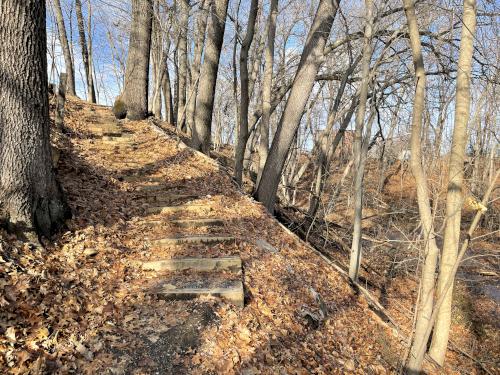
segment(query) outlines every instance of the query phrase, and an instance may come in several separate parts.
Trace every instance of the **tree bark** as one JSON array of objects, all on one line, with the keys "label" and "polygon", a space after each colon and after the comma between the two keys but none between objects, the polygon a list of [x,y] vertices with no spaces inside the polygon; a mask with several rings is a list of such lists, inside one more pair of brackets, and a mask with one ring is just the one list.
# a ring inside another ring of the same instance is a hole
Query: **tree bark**
[{"label": "tree bark", "polygon": [[177,101],[177,128],[180,130],[185,131],[185,118],[184,114],[186,102],[187,76],[188,76],[187,47],[187,34],[189,18],[189,11],[190,7],[189,0],[177,0],[179,21],[178,25],[179,31],[178,29],[179,38],[177,48],[178,78],[177,93],[176,97]]},{"label": "tree bark", "polygon": [[473,45],[476,26],[476,0],[464,0],[463,23],[461,34],[460,50],[457,71],[454,125],[448,172],[448,186],[446,202],[446,224],[444,232],[443,245],[437,289],[437,298],[443,298],[443,302],[439,308],[436,320],[429,354],[438,364],[443,365],[447,348],[451,321],[453,282],[450,287],[446,288],[447,279],[452,280],[451,275],[457,256],[460,237],[461,212],[463,200],[463,183],[465,152],[467,140],[467,128],[470,112],[470,89],[472,58],[474,49]]},{"label": "tree bark", "polygon": [[69,44],[66,32],[65,24],[62,10],[60,0],[54,0],[54,4],[56,20],[59,34],[59,38],[64,58],[67,76],[67,93],[74,96],[76,95],[75,84],[75,79],[73,61]]},{"label": "tree bark", "polygon": [[124,91],[120,99],[124,102],[127,112],[127,118],[131,120],[140,120],[147,117],[148,109],[148,91],[150,51],[152,24],[152,0],[132,0],[132,23],[126,67]]},{"label": "tree bark", "polygon": [[365,6],[366,10],[362,66],[362,78],[358,108],[356,113],[355,126],[354,150],[353,154],[355,170],[354,185],[354,206],[353,229],[353,237],[350,256],[349,277],[353,282],[357,282],[359,270],[361,262],[361,227],[363,198],[363,186],[364,170],[367,146],[370,138],[370,134],[369,130],[372,120],[368,122],[365,141],[363,143],[363,134],[366,112],[366,106],[368,94],[370,62],[372,54],[373,10],[373,4],[372,0],[365,0]]},{"label": "tree bark", "polygon": [[[205,40],[206,28],[208,15],[211,4],[211,0],[204,0],[200,8],[200,13],[197,19],[197,37],[193,54],[193,60],[191,64],[191,86],[189,91],[195,93],[198,87],[201,61]],[[196,104],[196,94],[194,98],[188,101],[186,112],[186,126],[189,134],[191,133],[194,126],[194,120]]]},{"label": "tree bark", "polygon": [[164,100],[165,112],[165,121],[170,124],[174,125],[174,118],[173,103],[171,91],[171,86],[169,73],[168,66],[165,66],[165,71],[163,76],[162,85],[163,96]]},{"label": "tree bark", "polygon": [[2,22],[0,29],[0,79],[0,155],[0,217],[11,229],[29,234],[35,231],[42,235],[48,236],[61,226],[70,213],[52,167],[49,114],[46,45],[46,10],[44,2],[32,0],[1,0],[0,5],[0,18]]},{"label": "tree bark", "polygon": [[89,79],[90,85],[93,89],[94,95],[94,103],[97,103],[99,99],[99,92],[95,86],[94,79],[96,76],[95,71],[95,67],[93,63],[93,49],[92,26],[92,2],[89,0],[88,3],[88,18],[87,22],[88,38],[88,59],[90,72]]},{"label": "tree bark", "polygon": [[259,156],[258,177],[257,175],[256,188],[259,185],[265,163],[267,159],[269,148],[269,128],[271,113],[271,102],[272,84],[274,60],[274,50],[276,27],[276,21],[278,10],[278,0],[271,0],[269,15],[267,42],[265,53],[265,67],[262,88],[262,117],[260,125],[260,139],[258,151]]},{"label": "tree bark", "polygon": [[161,111],[162,107],[161,97],[161,93],[163,78],[164,73],[165,75],[165,65],[163,49],[163,39],[162,30],[160,26],[160,22],[157,15],[158,13],[159,2],[156,0],[153,4],[152,40],[151,41],[151,60],[153,88],[152,91],[152,98],[150,102],[151,112],[155,118],[160,119],[162,115]]},{"label": "tree bark", "polygon": [[270,212],[274,212],[274,205],[279,181],[287,155],[300,123],[306,103],[310,94],[319,68],[324,59],[323,51],[331,30],[340,0],[321,0],[318,6],[316,14],[305,44],[294,81],[283,114],[281,118],[267,159],[263,170],[261,180],[255,196]]},{"label": "tree bark", "polygon": [[248,58],[248,54],[253,40],[258,8],[258,0],[252,0],[250,7],[247,26],[247,31],[240,50],[240,104],[239,127],[238,139],[237,141],[235,159],[234,176],[236,183],[240,185],[242,184],[243,169],[243,164],[246,147],[249,135],[248,123],[249,101],[249,93]]},{"label": "tree bark", "polygon": [[[92,72],[92,68],[90,64],[89,54],[86,40],[84,22],[81,3],[81,0],[75,0],[76,12],[77,20],[82,57],[86,78],[87,87],[88,95],[88,101],[92,103],[96,102],[95,90],[93,81]],[[89,34],[90,34],[90,29],[88,30]],[[89,17],[90,20],[90,14]]]},{"label": "tree bark", "polygon": [[425,352],[427,341],[425,334],[433,308],[436,266],[439,253],[435,238],[433,219],[426,174],[422,164],[422,126],[425,104],[426,77],[419,32],[415,11],[414,0],[403,0],[404,7],[407,20],[414,65],[416,83],[413,106],[411,138],[411,151],[410,166],[416,182],[417,194],[417,200],[423,233],[424,245],[424,262],[421,273],[419,300],[417,308],[414,336],[408,359],[406,365],[406,369],[409,373],[416,374],[420,372]]},{"label": "tree bark", "polygon": [[214,0],[214,4],[210,16],[210,21],[207,28],[206,42],[203,65],[201,69],[198,92],[196,99],[195,125],[193,129],[192,140],[192,147],[208,155],[210,151],[211,135],[211,125],[213,108],[219,61],[224,35],[226,15],[227,16],[228,0]]}]

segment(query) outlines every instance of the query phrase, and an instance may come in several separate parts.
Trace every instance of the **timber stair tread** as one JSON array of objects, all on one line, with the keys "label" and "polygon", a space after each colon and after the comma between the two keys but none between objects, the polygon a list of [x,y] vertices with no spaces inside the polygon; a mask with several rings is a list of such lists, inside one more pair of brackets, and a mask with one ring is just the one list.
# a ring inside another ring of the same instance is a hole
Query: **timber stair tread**
[{"label": "timber stair tread", "polygon": [[240,256],[221,256],[223,257],[211,258],[178,258],[166,259],[143,262],[141,267],[145,270],[160,271],[178,271],[191,270],[203,272],[214,271],[227,271],[239,273],[241,270],[242,265]]},{"label": "timber stair tread", "polygon": [[228,234],[184,234],[160,238],[151,240],[151,244],[154,246],[174,245],[191,244],[213,244],[229,242],[234,241],[235,237]]},{"label": "timber stair tread", "polygon": [[175,227],[188,229],[190,228],[213,227],[217,227],[224,226],[226,220],[219,218],[195,218],[191,219],[185,219],[163,220],[146,220],[139,222],[142,224],[149,227],[156,226],[167,225],[171,225]]},{"label": "timber stair tread", "polygon": [[137,196],[144,198],[149,202],[168,203],[174,203],[183,200],[188,200],[199,199],[201,196],[194,194],[150,194],[139,192],[137,192]]},{"label": "timber stair tread", "polygon": [[[143,209],[147,215],[166,214],[177,214],[174,220],[160,219],[146,217],[137,223],[150,227],[167,225],[183,229],[180,234],[156,234],[157,238],[149,239],[152,249],[167,249],[172,246],[208,246],[236,241],[235,237],[227,233],[190,233],[189,229],[202,228],[223,227],[227,221],[218,217],[208,217],[205,213],[213,210],[209,202],[196,200],[210,197],[194,193],[184,192],[177,186],[166,186],[167,176],[150,175],[152,160],[133,158],[133,153],[139,149],[140,143],[135,138],[135,134],[124,129],[118,122],[89,126],[89,130],[96,134],[96,145],[94,149],[105,154],[111,168],[121,169],[125,168],[136,169],[135,173],[119,172],[114,174],[118,180],[136,184],[133,194],[136,199],[144,199]],[[152,273],[151,285],[144,289],[145,292],[167,300],[188,300],[200,297],[213,297],[240,307],[244,307],[244,289],[242,275],[242,261],[239,255],[222,255],[217,257],[180,257],[149,259],[140,263],[141,270]],[[187,212],[189,217],[181,217]]]},{"label": "timber stair tread", "polygon": [[212,211],[212,207],[209,204],[200,202],[188,202],[190,203],[185,203],[173,206],[169,205],[146,205],[145,210],[146,214],[169,214],[182,212],[197,211]]},{"label": "timber stair tread", "polygon": [[216,297],[227,301],[239,307],[244,307],[244,292],[242,280],[223,280],[216,283],[207,283],[205,279],[203,282],[189,283],[182,285],[175,285],[169,282],[169,280],[165,280],[154,287],[147,290],[148,293],[156,295],[160,298],[168,300],[187,300],[197,298],[203,296],[207,296]]}]

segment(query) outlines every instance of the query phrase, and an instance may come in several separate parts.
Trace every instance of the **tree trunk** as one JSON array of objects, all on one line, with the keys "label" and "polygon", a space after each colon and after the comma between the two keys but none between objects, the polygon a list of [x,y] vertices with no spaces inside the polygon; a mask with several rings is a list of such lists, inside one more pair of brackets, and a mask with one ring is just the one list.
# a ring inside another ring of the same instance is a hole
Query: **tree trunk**
[{"label": "tree trunk", "polygon": [[54,0],[54,4],[56,20],[59,34],[59,37],[64,58],[67,76],[67,93],[71,95],[76,95],[75,84],[75,79],[73,61],[69,44],[66,32],[65,24],[62,10],[60,0]]},{"label": "tree trunk", "polygon": [[177,0],[177,4],[179,7],[178,12],[179,21],[178,25],[179,29],[178,31],[179,37],[177,48],[178,77],[177,94],[177,128],[180,130],[185,131],[185,118],[184,114],[186,102],[187,77],[188,73],[187,52],[187,34],[189,18],[189,8],[190,10],[189,0]]},{"label": "tree trunk", "polygon": [[448,341],[451,319],[453,282],[449,288],[446,288],[446,283],[452,273],[457,257],[460,235],[461,213],[463,198],[462,194],[465,152],[467,140],[467,127],[470,111],[470,86],[474,36],[476,27],[476,0],[464,0],[463,23],[461,34],[460,51],[457,69],[457,78],[455,102],[454,128],[449,163],[448,188],[446,202],[446,224],[444,232],[443,247],[440,265],[440,271],[438,279],[437,294],[438,298],[443,298],[443,302],[438,311],[429,354],[441,366],[444,362]]},{"label": "tree trunk", "polygon": [[271,113],[271,100],[272,84],[274,60],[274,50],[276,27],[276,21],[278,10],[278,0],[271,0],[269,15],[268,26],[267,44],[265,52],[265,67],[262,88],[262,117],[260,125],[260,139],[258,151],[259,155],[259,159],[258,174],[256,184],[256,188],[259,185],[265,163],[268,155],[269,147],[269,128]]},{"label": "tree trunk", "polygon": [[[368,94],[370,62],[372,53],[373,11],[373,4],[372,0],[365,0],[365,5],[366,11],[362,65],[362,79],[359,102],[355,120],[355,132],[353,157],[355,161],[354,197],[353,237],[351,249],[349,272],[349,277],[353,282],[357,282],[360,264],[361,264],[361,226],[363,197],[363,186],[364,170],[366,154],[364,144],[369,142],[370,133],[367,131],[365,142],[363,142],[363,132],[366,113],[366,106]],[[367,128],[370,128],[371,121],[370,120]]]},{"label": "tree trunk", "polygon": [[[79,34],[79,39],[82,53],[82,57],[86,78],[87,87],[88,95],[88,101],[92,103],[96,103],[95,90],[92,75],[92,69],[90,65],[89,54],[87,47],[85,32],[84,21],[82,11],[81,0],[75,0],[77,21]],[[90,28],[89,33],[90,35]],[[90,14],[89,17],[90,20]]]},{"label": "tree trunk", "polygon": [[0,18],[2,22],[0,29],[0,79],[0,154],[0,218],[14,230],[30,234],[34,231],[47,236],[63,224],[68,215],[69,211],[52,167],[49,114],[46,46],[46,13],[45,2],[30,0],[1,0],[0,5]]},{"label": "tree trunk", "polygon": [[[161,100],[162,84],[167,62],[166,59],[167,55],[164,51],[163,32],[158,15],[159,9],[159,1],[155,0],[153,4],[152,38],[151,43],[151,59],[153,88],[152,93],[151,105],[150,105],[153,116],[158,119],[162,119],[162,102]],[[168,29],[166,32],[168,39]]]},{"label": "tree trunk", "polygon": [[305,44],[294,81],[283,114],[281,118],[267,159],[263,170],[261,180],[255,196],[269,211],[273,213],[277,189],[285,161],[289,150],[300,123],[303,112],[314,83],[315,77],[324,58],[323,51],[331,29],[340,1],[334,0],[321,0],[318,6],[316,14]]},{"label": "tree trunk", "polygon": [[[318,146],[318,151],[320,154],[318,158],[318,168],[315,180],[314,192],[310,202],[310,206],[308,212],[309,216],[314,217],[319,207],[319,204],[325,181],[325,173],[327,172],[330,165],[330,161],[343,137],[358,103],[358,96],[356,95],[353,99],[349,108],[335,136],[332,141],[330,141],[331,135],[321,134],[320,144]],[[336,114],[331,114],[332,128],[335,115]],[[331,133],[331,129],[324,130]],[[336,111],[336,108],[331,112]]]},{"label": "tree trunk", "polygon": [[150,49],[152,25],[152,0],[132,0],[132,23],[126,67],[124,91],[120,99],[122,100],[126,107],[127,113],[127,118],[131,120],[140,120],[147,117],[148,109],[148,91],[149,71]]},{"label": "tree trunk", "polygon": [[195,93],[198,87],[199,78],[201,61],[205,39],[207,21],[211,0],[204,0],[201,6],[200,11],[197,21],[197,37],[193,54],[193,61],[191,64],[191,86],[189,91],[194,97],[190,100],[188,100],[186,112],[186,126],[189,134],[191,133],[194,126],[194,120],[196,104],[196,97]]},{"label": "tree trunk", "polygon": [[347,114],[333,140],[331,139],[333,131],[333,127],[338,117],[338,112],[345,89],[349,78],[354,71],[362,56],[359,56],[356,60],[351,63],[349,67],[345,72],[340,83],[335,99],[331,107],[327,122],[327,126],[325,130],[321,132],[318,140],[314,145],[312,155],[316,154],[318,155],[316,175],[314,186],[314,191],[311,197],[308,212],[309,216],[314,217],[318,209],[321,195],[323,190],[325,174],[329,166],[330,158],[335,152],[338,145],[343,137],[357,104],[359,96],[355,95],[347,112]]},{"label": "tree trunk", "polygon": [[99,94],[98,90],[96,90],[94,82],[94,77],[96,77],[95,72],[95,68],[93,62],[93,53],[92,22],[92,4],[90,0],[89,0],[88,5],[88,22],[87,26],[88,34],[88,65],[90,70],[89,75],[89,84],[92,88],[93,96],[93,103],[97,103],[99,99]]},{"label": "tree trunk", "polygon": [[240,83],[241,87],[240,92],[240,103],[239,130],[235,158],[234,177],[237,184],[241,185],[242,183],[244,157],[249,134],[248,123],[249,101],[249,93],[248,58],[248,54],[253,40],[258,8],[258,0],[252,0],[250,7],[247,26],[247,31],[240,50]]},{"label": "tree trunk", "polygon": [[433,308],[434,299],[435,273],[439,251],[436,242],[426,174],[422,164],[422,126],[425,103],[426,75],[421,49],[420,36],[414,6],[414,0],[403,0],[408,26],[414,65],[416,86],[415,90],[413,106],[411,138],[411,156],[410,163],[412,172],[416,182],[417,194],[417,200],[424,238],[424,262],[421,275],[419,299],[417,309],[414,336],[406,366],[407,372],[416,374],[420,372],[427,344],[425,334]]},{"label": "tree trunk", "polygon": [[173,126],[174,123],[174,115],[173,100],[171,92],[170,76],[169,75],[168,66],[166,66],[162,82],[162,88],[164,101],[165,111],[165,121]]},{"label": "tree trunk", "polygon": [[192,140],[192,147],[203,152],[208,155],[210,151],[211,133],[211,125],[213,108],[219,61],[224,35],[226,17],[228,5],[228,0],[214,0],[207,30],[206,43],[204,55],[204,62],[201,69],[198,92],[196,99],[195,125],[193,129]]}]

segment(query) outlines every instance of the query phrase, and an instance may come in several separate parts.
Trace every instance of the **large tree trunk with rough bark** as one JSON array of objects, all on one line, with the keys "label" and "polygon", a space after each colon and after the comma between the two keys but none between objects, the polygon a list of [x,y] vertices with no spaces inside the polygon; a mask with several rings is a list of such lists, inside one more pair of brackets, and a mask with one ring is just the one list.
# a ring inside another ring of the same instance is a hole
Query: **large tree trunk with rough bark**
[{"label": "large tree trunk with rough bark", "polygon": [[67,36],[63,14],[60,2],[60,0],[54,0],[54,6],[55,14],[61,47],[62,48],[67,76],[67,90],[68,94],[72,95],[76,95],[75,82],[74,68],[73,61],[69,44]]},{"label": "large tree trunk with rough bark", "polygon": [[[82,59],[84,67],[86,79],[87,86],[88,96],[87,98],[89,102],[94,103],[96,102],[96,98],[92,72],[92,67],[90,63],[89,54],[87,46],[84,23],[83,15],[82,11],[81,0],[75,0],[76,12],[80,43],[82,55]],[[89,33],[90,35],[90,28]]]},{"label": "large tree trunk with rough bark", "polygon": [[131,32],[129,42],[129,48],[126,65],[124,92],[119,99],[125,105],[127,113],[127,118],[131,120],[140,120],[146,118],[148,111],[148,91],[150,50],[153,12],[152,11],[152,0],[133,0],[132,5],[132,19]]},{"label": "large tree trunk with rough bark", "polygon": [[276,27],[276,21],[278,10],[278,0],[271,0],[269,15],[267,42],[265,53],[265,66],[262,87],[262,117],[259,130],[260,134],[260,138],[258,150],[259,157],[258,176],[257,174],[256,188],[259,185],[265,163],[266,162],[269,150],[269,127],[271,115],[271,104],[272,84],[274,60],[274,51]]},{"label": "large tree trunk with rough bark", "polygon": [[334,0],[321,0],[318,6],[316,14],[304,47],[299,65],[283,114],[281,118],[267,159],[263,170],[261,180],[256,192],[256,197],[269,211],[273,213],[276,194],[281,175],[289,150],[299,126],[302,115],[313,86],[317,72],[324,58],[323,51],[331,29],[340,1]]},{"label": "large tree trunk with rough bark", "polygon": [[191,97],[186,104],[186,125],[188,134],[191,134],[194,126],[194,120],[196,104],[196,93],[199,82],[200,68],[205,40],[206,29],[207,21],[211,0],[204,0],[200,7],[200,13],[197,20],[197,35],[193,55],[193,60],[191,64],[191,83],[189,93]]},{"label": "large tree trunk with rough bark", "polygon": [[242,184],[243,168],[243,164],[247,141],[249,136],[248,121],[248,116],[250,99],[249,86],[248,63],[248,54],[253,40],[258,8],[258,0],[252,0],[249,12],[246,36],[243,40],[240,52],[240,83],[241,87],[240,100],[239,128],[238,137],[236,148],[235,159],[234,177],[236,182],[240,185]]},{"label": "large tree trunk with rough bark", "polygon": [[212,116],[220,54],[223,42],[228,4],[228,0],[214,0],[210,16],[210,21],[207,28],[206,42],[204,56],[204,61],[201,70],[197,96],[196,101],[195,123],[192,136],[192,147],[207,154],[210,152]]},{"label": "large tree trunk with rough bark", "polygon": [[447,282],[452,276],[452,271],[456,262],[460,237],[461,212],[463,200],[463,188],[464,164],[467,139],[467,128],[470,112],[470,87],[474,37],[476,26],[476,0],[464,0],[463,23],[461,34],[460,51],[457,69],[457,78],[455,102],[454,128],[448,170],[448,185],[446,201],[446,224],[444,232],[443,245],[437,289],[437,298],[443,298],[443,302],[439,308],[436,320],[429,354],[441,366],[444,362],[448,342],[451,318],[453,282],[447,286]]},{"label": "large tree trunk with rough bark", "polygon": [[46,45],[45,3],[33,0],[1,0],[0,5],[0,18],[2,22],[0,29],[0,79],[0,154],[0,219],[14,230],[30,234],[35,231],[47,236],[62,225],[69,212],[52,166],[47,86],[48,88]]},{"label": "large tree trunk with rough bark", "polygon": [[420,296],[417,308],[415,329],[412,344],[406,366],[408,372],[416,374],[420,372],[427,344],[425,334],[433,308],[436,266],[439,252],[436,242],[426,173],[422,165],[422,126],[425,104],[426,74],[422,55],[419,31],[415,11],[414,0],[403,0],[407,21],[414,64],[416,84],[413,105],[411,140],[411,154],[410,165],[416,183],[417,193],[417,200],[423,233],[424,257],[420,285]]}]

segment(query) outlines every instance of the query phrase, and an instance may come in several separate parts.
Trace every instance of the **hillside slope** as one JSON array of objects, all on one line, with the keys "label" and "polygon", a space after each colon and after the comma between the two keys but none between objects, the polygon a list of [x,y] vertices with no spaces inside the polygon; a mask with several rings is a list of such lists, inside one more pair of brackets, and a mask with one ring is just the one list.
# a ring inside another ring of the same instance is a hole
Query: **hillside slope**
[{"label": "hillside slope", "polygon": [[[404,349],[396,331],[387,327],[369,308],[363,296],[355,294],[345,278],[300,240],[288,232],[257,203],[236,189],[227,173],[212,160],[183,145],[167,125],[165,132],[156,131],[150,122],[121,122],[122,137],[104,139],[98,135],[102,126],[118,127],[108,108],[69,99],[66,111],[66,134],[56,134],[55,141],[61,152],[58,166],[59,176],[73,212],[66,231],[47,244],[47,251],[30,248],[3,232],[0,284],[0,349],[4,354],[0,359],[0,369],[5,373],[78,373],[149,374],[216,373],[271,374],[394,373],[400,370]],[[241,256],[245,306],[240,308],[217,298],[205,297],[193,300],[166,301],[148,291],[156,279],[182,278],[189,280],[193,275],[190,269],[176,274],[145,271],[141,266],[144,261],[185,257],[214,257],[236,255]],[[185,234],[187,230],[171,224],[173,219],[201,218],[223,219],[222,226],[189,228],[190,235],[229,234],[234,240],[214,244],[192,243],[155,247],[155,239]],[[163,213],[150,213],[151,199],[141,194],[145,186],[159,184],[176,196],[186,209]]]}]

